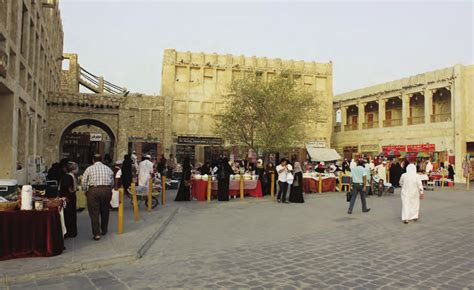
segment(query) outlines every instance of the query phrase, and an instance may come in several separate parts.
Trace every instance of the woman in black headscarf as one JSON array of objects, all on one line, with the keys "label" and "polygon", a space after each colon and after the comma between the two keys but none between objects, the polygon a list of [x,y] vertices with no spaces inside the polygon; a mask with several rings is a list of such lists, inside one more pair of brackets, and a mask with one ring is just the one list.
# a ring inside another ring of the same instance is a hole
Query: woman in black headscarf
[{"label": "woman in black headscarf", "polygon": [[230,176],[233,172],[232,168],[229,164],[229,160],[225,157],[223,157],[220,161],[218,167],[217,173],[218,187],[218,200],[221,201],[229,201],[229,188]]},{"label": "woman in black headscarf", "polygon": [[397,162],[391,166],[390,169],[390,181],[393,187],[400,187],[399,180],[400,182],[400,178],[403,173],[403,169],[399,163]]},{"label": "woman in black headscarf", "polygon": [[448,168],[448,178],[453,181],[454,181],[454,176],[455,174],[454,169],[451,163],[450,165],[449,163]]},{"label": "woman in black headscarf", "polygon": [[121,170],[122,170],[121,180],[125,193],[128,193],[127,189],[128,190],[131,184],[133,175],[132,174],[132,164],[133,162],[130,155],[126,154],[125,156],[124,154],[124,161],[123,161]]},{"label": "woman in black headscarf", "polygon": [[191,165],[189,156],[185,156],[182,166],[183,169],[182,172],[181,180],[175,201],[190,201],[191,172]]}]

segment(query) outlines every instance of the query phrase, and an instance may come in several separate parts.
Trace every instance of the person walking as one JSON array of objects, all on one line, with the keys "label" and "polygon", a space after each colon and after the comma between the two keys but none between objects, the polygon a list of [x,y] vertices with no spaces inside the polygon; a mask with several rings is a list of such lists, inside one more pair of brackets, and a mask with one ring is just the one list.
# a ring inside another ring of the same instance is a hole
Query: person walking
[{"label": "person walking", "polygon": [[363,160],[359,160],[358,165],[351,170],[352,184],[352,192],[350,201],[350,205],[348,210],[348,214],[352,214],[353,207],[358,194],[360,194],[362,203],[362,212],[369,212],[371,208],[367,208],[366,202],[366,198],[365,194],[366,194],[367,171],[364,166]]},{"label": "person walking", "polygon": [[282,158],[280,163],[276,168],[277,174],[278,172],[278,185],[279,187],[277,196],[277,200],[280,204],[280,202],[286,203],[286,195],[288,188],[287,177],[287,173],[288,173],[286,165],[287,165],[287,162],[285,158]]},{"label": "person walking", "polygon": [[411,221],[417,221],[419,217],[420,199],[422,199],[424,195],[422,182],[419,176],[416,171],[416,166],[413,164],[409,164],[407,167],[407,172],[402,175],[400,179],[401,190],[402,208],[402,220],[406,225]]},{"label": "person walking", "polygon": [[67,167],[67,173],[62,177],[59,188],[59,196],[66,198],[66,206],[64,209],[64,220],[66,229],[66,233],[63,238],[71,238],[77,236],[77,200],[76,193],[78,188],[77,179],[78,167],[75,162],[68,162]]},{"label": "person walking", "polygon": [[121,173],[121,183],[123,187],[126,194],[128,194],[128,189],[129,189],[132,182],[133,176],[133,170],[132,172],[133,165],[133,161],[129,154],[125,154],[127,155],[124,155],[124,160],[122,164]]},{"label": "person walking", "polygon": [[91,221],[92,231],[94,240],[100,240],[101,236],[107,234],[109,217],[110,203],[112,195],[112,189],[114,182],[114,178],[112,170],[107,166],[102,163],[102,157],[99,153],[93,156],[93,164],[86,169],[83,176],[82,187],[86,194],[88,210]]}]

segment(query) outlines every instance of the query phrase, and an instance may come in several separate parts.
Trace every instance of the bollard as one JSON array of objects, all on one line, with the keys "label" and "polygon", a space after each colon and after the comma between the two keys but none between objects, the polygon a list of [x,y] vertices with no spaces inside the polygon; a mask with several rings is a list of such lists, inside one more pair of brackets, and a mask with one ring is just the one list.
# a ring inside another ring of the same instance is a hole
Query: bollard
[{"label": "bollard", "polygon": [[118,234],[122,234],[123,232],[123,214],[124,190],[122,186],[119,190],[119,199],[118,218]]},{"label": "bollard", "polygon": [[442,173],[442,188],[444,188],[444,173]]},{"label": "bollard", "polygon": [[131,187],[132,194],[132,198],[134,213],[134,217],[135,221],[138,221],[139,219],[139,213],[138,204],[137,200],[136,187],[134,182],[132,182]]},{"label": "bollard", "polygon": [[211,200],[211,184],[212,180],[211,176],[208,176],[207,192],[207,201],[210,202]]},{"label": "bollard", "polygon": [[342,192],[342,175],[344,174],[340,173],[339,178],[339,192]]},{"label": "bollard", "polygon": [[150,176],[148,190],[148,206],[147,211],[150,212],[151,212],[152,208],[152,196],[153,184],[153,180]]},{"label": "bollard", "polygon": [[240,175],[240,199],[243,200],[244,198],[244,182],[243,175]]},{"label": "bollard", "polygon": [[468,171],[466,179],[466,182],[467,190],[471,189],[470,188],[470,175],[469,171]]},{"label": "bollard", "polygon": [[322,193],[322,175],[323,174],[319,173],[319,179],[318,192],[321,193]]},{"label": "bollard", "polygon": [[275,177],[274,172],[271,172],[271,197],[274,198],[275,184]]},{"label": "bollard", "polygon": [[161,195],[162,202],[162,206],[165,206],[166,204],[166,176],[162,176],[162,197]]}]

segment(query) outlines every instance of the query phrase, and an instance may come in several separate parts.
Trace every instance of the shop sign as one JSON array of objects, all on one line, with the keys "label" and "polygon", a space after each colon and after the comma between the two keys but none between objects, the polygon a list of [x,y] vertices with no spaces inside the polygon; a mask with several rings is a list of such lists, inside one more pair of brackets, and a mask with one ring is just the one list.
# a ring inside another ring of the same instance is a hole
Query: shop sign
[{"label": "shop sign", "polygon": [[406,145],[390,145],[386,146],[382,146],[382,150],[383,152],[396,151],[406,151],[407,147]]},{"label": "shop sign", "polygon": [[419,144],[417,145],[407,145],[407,152],[435,152],[435,144]]},{"label": "shop sign", "polygon": [[370,144],[372,145],[361,145],[361,152],[379,152],[379,145],[375,144]]},{"label": "shop sign", "polygon": [[344,152],[358,152],[358,146],[344,146],[343,149]]},{"label": "shop sign", "polygon": [[90,133],[90,141],[93,142],[98,142],[102,141],[102,134],[98,133]]},{"label": "shop sign", "polygon": [[153,137],[150,135],[145,137],[141,136],[129,136],[128,138],[128,142],[139,143],[139,142],[148,143],[159,143],[159,138],[157,137]]},{"label": "shop sign", "polygon": [[306,143],[307,148],[308,147],[317,148],[326,148],[326,142],[324,141],[310,141]]},{"label": "shop sign", "polygon": [[223,145],[223,143],[224,143],[222,138],[206,137],[194,137],[182,136],[178,136],[178,144],[202,145]]},{"label": "shop sign", "polygon": [[69,134],[64,136],[64,145],[70,145],[89,146],[90,144],[90,138],[89,134]]}]

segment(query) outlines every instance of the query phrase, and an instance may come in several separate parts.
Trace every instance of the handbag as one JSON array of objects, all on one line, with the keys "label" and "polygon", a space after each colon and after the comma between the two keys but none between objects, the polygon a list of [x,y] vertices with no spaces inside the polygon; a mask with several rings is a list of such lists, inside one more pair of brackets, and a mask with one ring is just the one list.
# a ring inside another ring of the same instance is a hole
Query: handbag
[{"label": "handbag", "polygon": [[350,202],[352,195],[351,191],[348,191],[346,194],[346,201],[349,202]]}]

